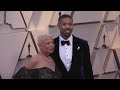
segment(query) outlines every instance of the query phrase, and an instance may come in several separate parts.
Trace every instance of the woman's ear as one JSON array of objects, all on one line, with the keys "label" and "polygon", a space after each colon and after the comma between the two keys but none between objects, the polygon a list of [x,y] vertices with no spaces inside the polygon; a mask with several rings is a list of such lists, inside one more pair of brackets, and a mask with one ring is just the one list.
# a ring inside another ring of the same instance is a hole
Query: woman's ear
[{"label": "woman's ear", "polygon": [[57,27],[59,28],[59,23],[57,23]]},{"label": "woman's ear", "polygon": [[40,44],[39,42],[38,45],[39,49],[41,45]]}]

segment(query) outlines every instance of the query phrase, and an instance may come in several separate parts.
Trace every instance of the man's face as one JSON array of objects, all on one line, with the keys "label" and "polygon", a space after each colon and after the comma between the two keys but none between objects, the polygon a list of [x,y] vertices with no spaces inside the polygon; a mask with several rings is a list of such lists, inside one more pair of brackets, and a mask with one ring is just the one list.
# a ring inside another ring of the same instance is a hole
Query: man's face
[{"label": "man's face", "polygon": [[73,20],[70,18],[62,18],[58,24],[58,28],[60,29],[60,33],[61,35],[64,39],[68,39],[70,37],[73,30]]}]

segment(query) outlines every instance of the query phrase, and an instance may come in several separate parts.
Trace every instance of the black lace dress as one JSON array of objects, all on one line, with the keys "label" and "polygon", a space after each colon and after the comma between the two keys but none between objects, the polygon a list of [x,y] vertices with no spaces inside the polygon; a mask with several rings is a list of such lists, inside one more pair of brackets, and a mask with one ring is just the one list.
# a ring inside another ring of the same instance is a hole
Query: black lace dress
[{"label": "black lace dress", "polygon": [[27,69],[26,67],[22,67],[13,77],[13,79],[60,79],[61,77],[61,73],[57,67],[55,67],[55,72],[47,67],[38,68],[32,69]]}]

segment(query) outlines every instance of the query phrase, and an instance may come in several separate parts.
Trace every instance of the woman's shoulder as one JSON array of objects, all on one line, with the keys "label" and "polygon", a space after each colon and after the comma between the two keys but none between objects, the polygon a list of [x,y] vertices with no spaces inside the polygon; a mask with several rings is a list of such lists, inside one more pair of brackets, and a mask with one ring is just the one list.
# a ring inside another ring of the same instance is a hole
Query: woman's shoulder
[{"label": "woman's shoulder", "polygon": [[38,62],[38,55],[33,55],[35,56],[31,57],[29,61],[28,60],[28,64],[27,62],[25,66],[27,68],[34,68],[34,65],[35,67]]}]

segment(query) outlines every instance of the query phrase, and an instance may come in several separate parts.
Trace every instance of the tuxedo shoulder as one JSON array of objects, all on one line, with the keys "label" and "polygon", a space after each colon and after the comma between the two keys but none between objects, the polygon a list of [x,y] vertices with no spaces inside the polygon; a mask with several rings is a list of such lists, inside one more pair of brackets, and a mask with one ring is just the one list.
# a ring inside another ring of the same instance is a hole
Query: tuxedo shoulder
[{"label": "tuxedo shoulder", "polygon": [[75,39],[80,42],[84,43],[88,43],[88,41],[84,39],[76,37],[75,35],[74,37]]},{"label": "tuxedo shoulder", "polygon": [[59,39],[59,35],[58,37],[55,37],[54,40],[55,40]]}]

